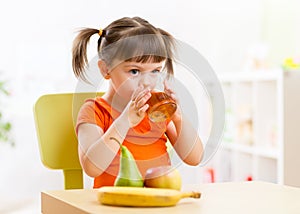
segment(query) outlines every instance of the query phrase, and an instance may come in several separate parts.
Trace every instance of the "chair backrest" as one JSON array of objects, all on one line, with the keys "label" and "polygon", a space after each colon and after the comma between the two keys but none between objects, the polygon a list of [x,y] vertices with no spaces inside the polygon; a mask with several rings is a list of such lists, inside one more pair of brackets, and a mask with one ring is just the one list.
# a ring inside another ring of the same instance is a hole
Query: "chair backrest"
[{"label": "chair backrest", "polygon": [[[64,185],[65,189],[83,189],[83,175],[78,156],[78,143],[75,131],[75,127],[78,111],[87,98],[94,98],[97,93],[76,93],[53,94],[42,95],[36,102],[34,106],[34,116],[39,147],[41,160],[45,166],[51,169],[59,169],[63,170],[64,176]],[[97,96],[100,96],[104,93],[98,93]]]}]

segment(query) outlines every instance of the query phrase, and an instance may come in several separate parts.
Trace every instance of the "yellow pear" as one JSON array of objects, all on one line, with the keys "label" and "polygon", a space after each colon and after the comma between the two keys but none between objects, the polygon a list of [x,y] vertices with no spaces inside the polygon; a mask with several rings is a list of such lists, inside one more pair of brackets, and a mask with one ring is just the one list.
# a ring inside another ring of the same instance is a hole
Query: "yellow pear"
[{"label": "yellow pear", "polygon": [[161,166],[148,169],[146,172],[144,180],[144,186],[146,187],[159,188],[165,188],[179,190],[181,189],[182,181],[179,171],[171,166],[167,165],[168,166]]}]

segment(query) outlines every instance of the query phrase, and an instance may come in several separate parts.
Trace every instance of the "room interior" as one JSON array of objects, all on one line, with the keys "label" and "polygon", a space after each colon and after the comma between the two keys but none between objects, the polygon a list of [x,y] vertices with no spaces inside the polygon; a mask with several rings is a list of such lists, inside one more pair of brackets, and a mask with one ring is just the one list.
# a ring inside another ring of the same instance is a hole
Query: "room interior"
[{"label": "room interior", "polygon": [[[1,6],[0,20],[2,31],[0,43],[0,90],[3,82],[7,94],[0,93],[0,111],[2,115],[1,121],[7,122],[11,125],[10,140],[0,139],[0,213],[38,213],[40,209],[40,193],[44,190],[63,189],[63,181],[62,172],[46,168],[41,162],[33,114],[33,106],[37,99],[44,94],[74,92],[80,84],[72,73],[71,58],[71,50],[76,31],[82,27],[100,28],[123,16],[140,16],[172,33],[175,38],[191,46],[205,58],[215,73],[223,90],[225,103],[225,124],[219,146],[206,163],[195,167],[180,164],[179,168],[185,184],[194,183],[206,183],[257,180],[300,187],[299,158],[296,153],[300,148],[296,140],[300,137],[297,131],[299,117],[297,111],[300,106],[299,88],[300,78],[300,29],[299,0],[263,0],[241,1],[236,0],[224,1],[217,0],[184,2],[179,0],[171,1],[161,1],[155,0],[142,5],[137,0],[121,1],[84,1],[80,0],[70,1],[45,1],[29,0],[25,1],[9,1]],[[201,105],[202,100],[207,99],[203,86],[201,96],[195,96],[195,105],[200,107],[198,114],[200,134],[205,140],[209,139],[211,124],[209,124],[209,101]],[[199,85],[190,78],[186,77],[192,95]],[[92,179],[85,175],[85,188],[91,188]],[[96,48],[89,48],[89,59],[96,55]],[[96,39],[93,38],[89,47],[95,47]],[[104,90],[108,85],[102,84],[100,90]],[[185,70],[178,65],[178,70]],[[87,85],[83,90],[90,90]],[[177,79],[183,78],[178,74]]]}]

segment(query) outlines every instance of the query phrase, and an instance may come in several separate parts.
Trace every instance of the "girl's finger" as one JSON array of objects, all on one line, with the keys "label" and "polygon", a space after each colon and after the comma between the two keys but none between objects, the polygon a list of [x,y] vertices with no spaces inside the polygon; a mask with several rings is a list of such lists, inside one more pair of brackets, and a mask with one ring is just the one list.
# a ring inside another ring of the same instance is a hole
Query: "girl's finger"
[{"label": "girl's finger", "polygon": [[138,96],[141,92],[143,89],[143,87],[142,86],[138,86],[136,90],[133,92],[132,96],[131,100],[132,98],[132,101],[135,101],[136,100]]},{"label": "girl's finger", "polygon": [[164,81],[165,93],[171,97],[171,98],[177,102],[178,102],[178,101],[175,91],[172,91],[174,90],[170,88],[168,83],[166,80]]},{"label": "girl's finger", "polygon": [[149,105],[147,104],[145,105],[140,108],[139,107],[138,113],[139,115],[143,115],[147,110],[149,107]]},{"label": "girl's finger", "polygon": [[148,89],[143,88],[140,92],[139,90],[139,93],[136,95],[135,100],[136,101],[138,101],[142,98],[149,92],[151,91]]},{"label": "girl's finger", "polygon": [[142,92],[141,92],[137,98],[136,97],[135,103],[136,101],[136,106],[139,108],[143,106],[144,106],[147,101],[151,96],[150,90],[146,90]]},{"label": "girl's finger", "polygon": [[173,93],[174,95],[174,92],[169,86],[166,80],[164,82],[164,89],[165,93],[167,93],[170,97]]},{"label": "girl's finger", "polygon": [[169,90],[170,89],[168,84],[166,79],[165,81],[164,79],[164,83],[162,84],[164,84],[164,88],[165,90]]}]

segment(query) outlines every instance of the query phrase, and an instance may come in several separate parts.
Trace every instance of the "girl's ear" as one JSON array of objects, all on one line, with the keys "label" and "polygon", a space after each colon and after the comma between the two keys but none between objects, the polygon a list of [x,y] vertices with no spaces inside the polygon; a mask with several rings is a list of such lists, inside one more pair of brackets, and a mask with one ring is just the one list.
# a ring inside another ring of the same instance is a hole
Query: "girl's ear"
[{"label": "girl's ear", "polygon": [[105,79],[110,79],[109,71],[108,67],[104,61],[100,59],[99,61],[98,59],[98,67],[102,75]]}]

